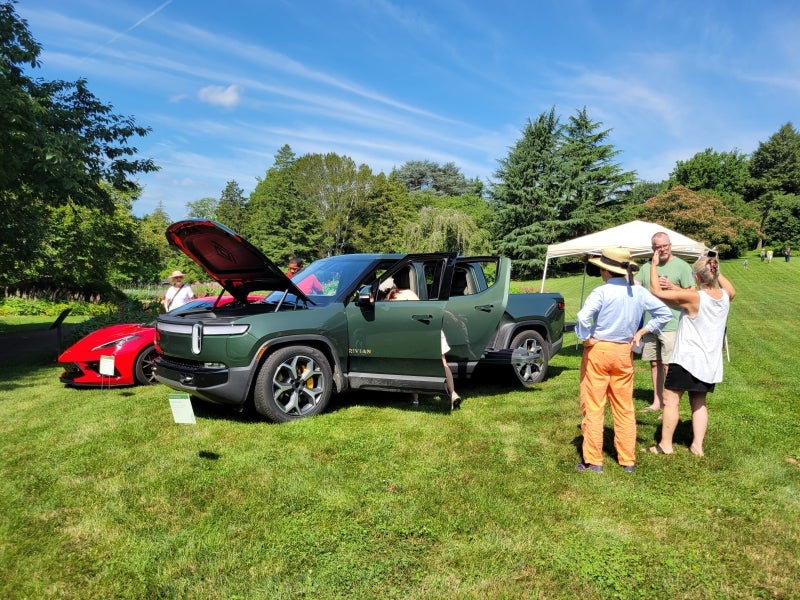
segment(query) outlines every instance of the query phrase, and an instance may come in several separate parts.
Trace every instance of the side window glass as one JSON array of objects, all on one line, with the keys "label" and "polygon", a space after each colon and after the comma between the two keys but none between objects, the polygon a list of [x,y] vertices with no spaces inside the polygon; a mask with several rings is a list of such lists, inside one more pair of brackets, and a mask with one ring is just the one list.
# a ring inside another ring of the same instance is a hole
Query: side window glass
[{"label": "side window glass", "polygon": [[458,262],[454,269],[453,282],[451,288],[451,297],[477,294],[485,291],[496,284],[497,280],[498,266],[498,260],[495,258],[486,258],[469,261]]}]

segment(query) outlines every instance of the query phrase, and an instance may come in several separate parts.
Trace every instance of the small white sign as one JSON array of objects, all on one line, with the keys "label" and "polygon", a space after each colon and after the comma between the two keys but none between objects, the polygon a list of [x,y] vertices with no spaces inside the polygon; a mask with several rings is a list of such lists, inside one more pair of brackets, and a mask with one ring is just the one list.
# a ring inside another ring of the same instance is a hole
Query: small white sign
[{"label": "small white sign", "polygon": [[178,424],[196,424],[195,417],[191,403],[190,398],[188,394],[169,394],[169,401],[173,416],[174,422]]},{"label": "small white sign", "polygon": [[113,356],[101,355],[100,359],[99,370],[100,375],[103,376],[113,377],[115,374],[115,370],[114,365],[115,357]]}]

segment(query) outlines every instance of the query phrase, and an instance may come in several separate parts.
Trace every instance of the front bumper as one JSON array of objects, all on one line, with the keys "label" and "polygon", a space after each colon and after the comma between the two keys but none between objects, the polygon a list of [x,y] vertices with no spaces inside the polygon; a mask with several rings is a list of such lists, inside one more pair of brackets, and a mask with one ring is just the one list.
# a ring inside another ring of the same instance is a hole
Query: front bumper
[{"label": "front bumper", "polygon": [[210,402],[238,406],[243,405],[248,399],[251,376],[251,369],[247,367],[240,368],[218,367],[207,367],[198,362],[172,359],[161,355],[156,361],[156,380],[176,390],[185,392]]}]

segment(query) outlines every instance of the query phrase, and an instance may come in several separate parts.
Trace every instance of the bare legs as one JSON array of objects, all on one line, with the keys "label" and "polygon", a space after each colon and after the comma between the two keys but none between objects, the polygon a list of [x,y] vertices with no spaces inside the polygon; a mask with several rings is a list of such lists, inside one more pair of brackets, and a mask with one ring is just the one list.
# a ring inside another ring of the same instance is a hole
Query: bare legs
[{"label": "bare legs", "polygon": [[447,362],[445,355],[442,355],[442,360],[446,381],[446,388],[450,397],[451,405],[451,410],[455,408],[459,408],[461,400],[454,387],[454,379]]},{"label": "bare legs", "polygon": [[661,449],[660,453],[671,454],[674,452],[673,445],[673,437],[679,421],[679,403],[681,395],[675,391],[664,389],[663,394],[662,434],[660,444],[656,447]]},{"label": "bare legs", "polygon": [[[666,389],[663,392],[664,406],[662,420],[662,433],[659,445],[650,449],[651,452],[669,454],[674,453],[673,442],[673,437],[679,421],[679,403],[682,393]],[[695,456],[704,456],[703,445],[708,423],[708,416],[705,392],[689,392],[689,397],[692,414],[693,441],[689,449]]]},{"label": "bare legs", "polygon": [[689,396],[692,414],[693,441],[690,447],[690,451],[697,456],[704,456],[703,445],[708,423],[708,417],[705,392],[690,392]]},{"label": "bare legs", "polygon": [[653,399],[652,404],[644,409],[646,411],[656,411],[664,409],[664,383],[668,366],[659,361],[651,361],[651,375],[653,386]]}]

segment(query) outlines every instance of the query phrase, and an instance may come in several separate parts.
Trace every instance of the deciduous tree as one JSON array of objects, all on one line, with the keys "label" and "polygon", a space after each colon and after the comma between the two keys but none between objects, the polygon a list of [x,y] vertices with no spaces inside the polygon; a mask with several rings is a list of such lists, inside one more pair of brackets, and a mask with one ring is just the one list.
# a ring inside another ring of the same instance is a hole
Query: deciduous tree
[{"label": "deciduous tree", "polygon": [[150,159],[136,159],[137,149],[129,144],[130,140],[147,134],[150,129],[137,125],[133,118],[113,114],[111,106],[103,103],[90,92],[84,79],[75,82],[47,81],[28,76],[24,70],[38,68],[41,48],[29,31],[26,22],[17,16],[12,2],[2,2],[0,10],[0,282],[10,282],[19,275],[21,265],[30,265],[43,253],[41,227],[47,218],[59,208],[87,209],[85,216],[99,215],[110,216],[117,210],[113,191],[135,195],[138,186],[132,176],[158,169]]},{"label": "deciduous tree", "polygon": [[699,241],[705,242],[709,246],[716,246],[722,256],[733,257],[742,255],[755,241],[758,231],[758,224],[740,217],[735,214],[710,192],[695,192],[683,186],[676,186],[646,201],[641,215],[644,220],[656,222]]},{"label": "deciduous tree", "polygon": [[[786,123],[765,142],[762,142],[752,156],[750,164],[750,172],[751,178],[747,186],[746,199],[755,202],[759,208],[761,231],[767,234],[765,230],[775,199],[785,194],[794,195],[800,194],[800,135],[790,123]],[[769,231],[769,237],[783,238],[779,229]]]}]

